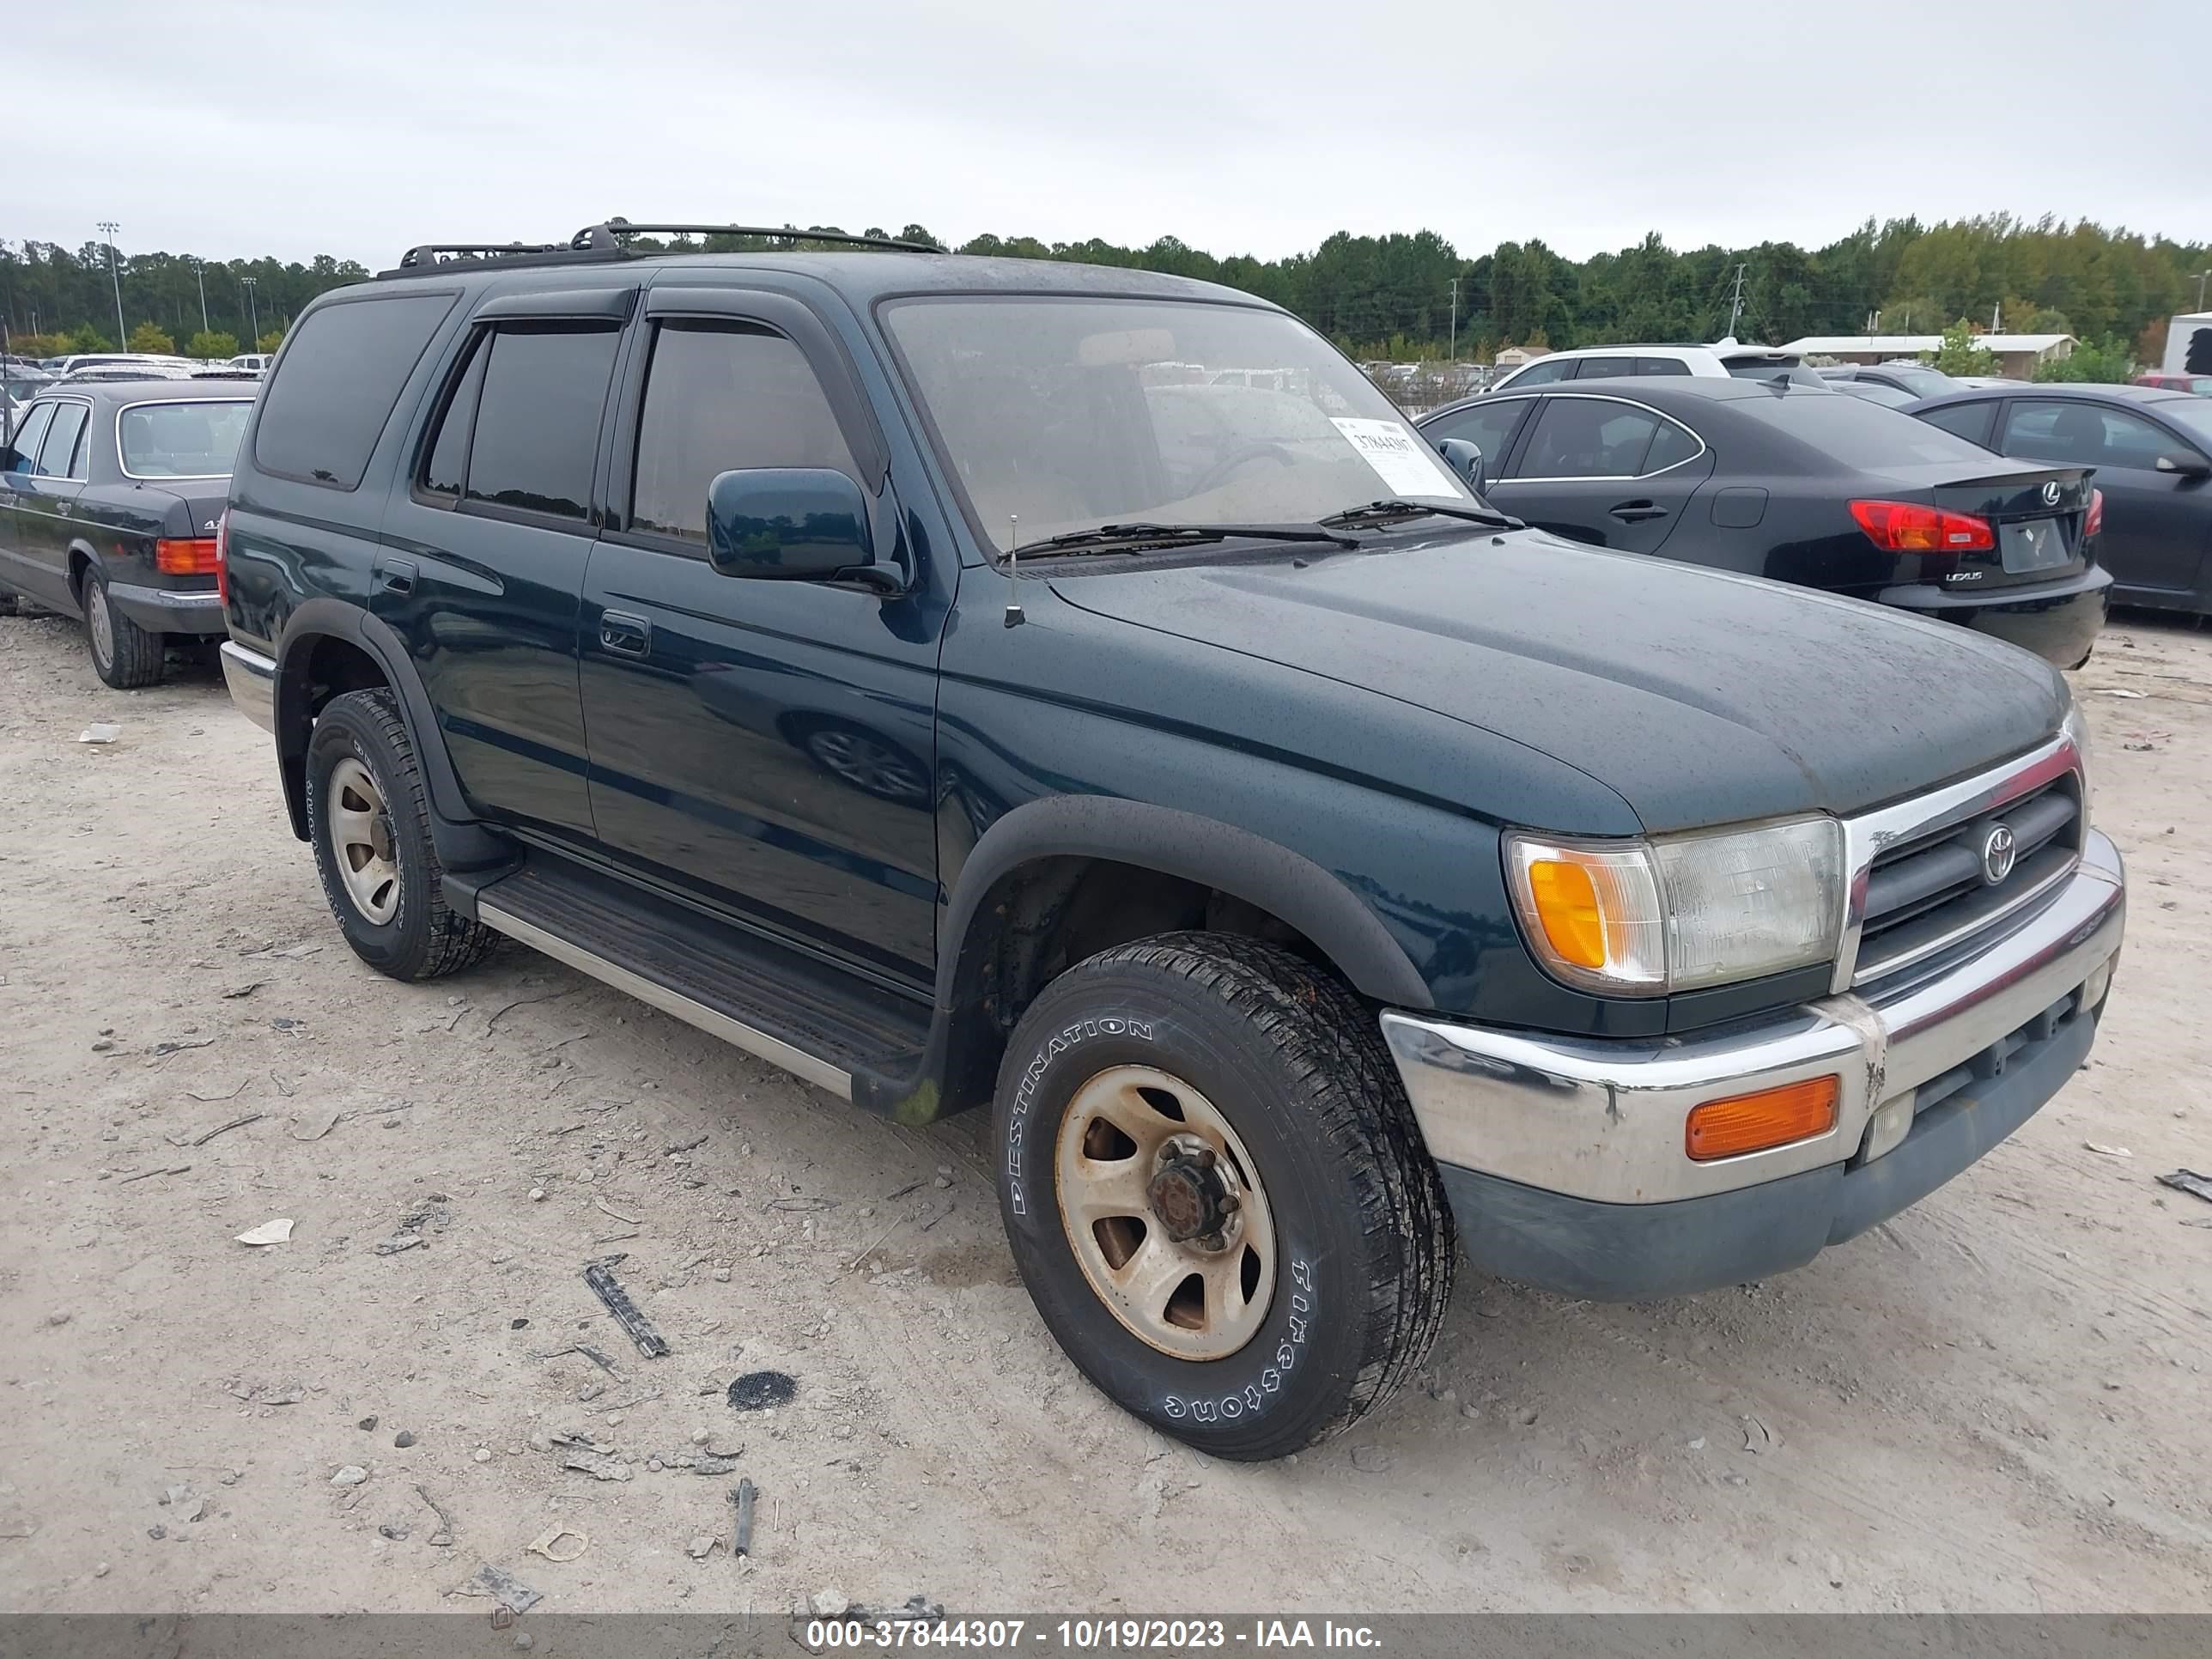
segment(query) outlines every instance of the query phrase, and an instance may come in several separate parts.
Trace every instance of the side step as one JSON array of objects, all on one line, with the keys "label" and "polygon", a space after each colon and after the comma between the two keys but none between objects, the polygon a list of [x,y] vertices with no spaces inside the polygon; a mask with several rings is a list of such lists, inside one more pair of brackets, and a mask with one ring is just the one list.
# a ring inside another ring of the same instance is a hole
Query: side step
[{"label": "side step", "polygon": [[707,916],[629,884],[535,852],[520,869],[480,889],[474,896],[478,917],[487,926],[847,1099],[852,1099],[854,1071],[901,1072],[911,1069],[929,1034],[928,1005],[862,982],[787,947]]}]

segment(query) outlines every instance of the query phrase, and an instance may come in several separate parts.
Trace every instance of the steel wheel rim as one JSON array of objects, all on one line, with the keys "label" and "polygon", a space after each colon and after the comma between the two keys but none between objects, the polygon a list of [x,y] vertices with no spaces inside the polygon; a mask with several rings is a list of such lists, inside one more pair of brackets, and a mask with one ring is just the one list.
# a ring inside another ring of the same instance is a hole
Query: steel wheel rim
[{"label": "steel wheel rim", "polygon": [[109,611],[104,586],[96,582],[88,582],[85,592],[85,606],[90,644],[96,664],[103,669],[111,667],[114,657],[114,640],[112,621]]},{"label": "steel wheel rim", "polygon": [[[1128,1064],[1102,1071],[1079,1088],[1063,1115],[1054,1149],[1055,1189],[1066,1237],[1091,1289],[1123,1326],[1147,1345],[1178,1358],[1203,1362],[1225,1358],[1241,1351],[1260,1333],[1272,1303],[1279,1249],[1267,1200],[1249,1152],[1225,1118],[1190,1084],[1156,1068]],[[1235,1200],[1218,1228],[1179,1241],[1170,1230],[1215,1219],[1215,1197]],[[1196,1217],[1186,1206],[1194,1188],[1203,1194]],[[1211,1165],[1200,1165],[1200,1149],[1212,1155]]]},{"label": "steel wheel rim", "polygon": [[372,774],[359,759],[349,756],[341,759],[330,774],[326,816],[337,870],[353,903],[365,918],[377,926],[390,922],[399,908],[400,876],[393,854],[392,825],[385,801]]}]

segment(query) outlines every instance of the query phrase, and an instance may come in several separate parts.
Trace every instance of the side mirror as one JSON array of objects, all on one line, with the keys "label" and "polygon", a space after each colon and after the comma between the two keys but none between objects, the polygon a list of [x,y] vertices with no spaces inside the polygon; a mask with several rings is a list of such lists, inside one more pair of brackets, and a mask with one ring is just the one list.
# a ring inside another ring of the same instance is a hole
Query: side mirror
[{"label": "side mirror", "polygon": [[903,591],[896,574],[876,564],[866,499],[858,484],[841,472],[828,469],[746,469],[721,472],[709,484],[707,514],[709,561],[720,574],[749,579],[854,582],[885,593]]},{"label": "side mirror", "polygon": [[1437,446],[1439,453],[1449,466],[1479,495],[1484,495],[1486,488],[1485,459],[1480,447],[1470,441],[1457,439],[1443,439]]},{"label": "side mirror", "polygon": [[2160,454],[2154,462],[2154,468],[2157,471],[2192,480],[2212,477],[2212,464],[2199,457],[2177,453]]}]

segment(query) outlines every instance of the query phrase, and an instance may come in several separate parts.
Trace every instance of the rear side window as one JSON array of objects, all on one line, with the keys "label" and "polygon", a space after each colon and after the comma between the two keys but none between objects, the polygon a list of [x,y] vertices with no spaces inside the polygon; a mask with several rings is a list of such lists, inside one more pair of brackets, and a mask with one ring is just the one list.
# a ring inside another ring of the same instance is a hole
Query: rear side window
[{"label": "rear side window", "polygon": [[466,500],[579,521],[586,518],[605,398],[620,335],[617,328],[520,325],[501,328],[491,338],[477,404],[465,487]]},{"label": "rear side window", "polygon": [[37,471],[45,477],[82,478],[83,472],[82,465],[72,465],[82,447],[79,441],[87,424],[88,412],[82,405],[67,403],[57,404],[55,414],[42,446]]},{"label": "rear side window", "polygon": [[738,324],[677,322],[662,325],[655,337],[640,423],[634,490],[633,527],[704,544],[708,489],[720,471],[751,468],[828,468],[855,477],[858,472],[825,392],[799,346],[782,335]]},{"label": "rear side window", "polygon": [[1639,357],[1635,360],[1635,372],[1639,375],[1668,375],[1688,376],[1691,371],[1686,362],[1674,358],[1652,357]]},{"label": "rear side window", "polygon": [[1502,470],[1513,437],[1534,399],[1500,398],[1483,400],[1441,418],[1422,428],[1425,435],[1433,444],[1450,438],[1474,442],[1481,451],[1488,474],[1495,477]]},{"label": "rear side window", "polygon": [[1992,400],[1945,406],[1923,413],[1918,417],[1927,423],[1949,432],[1978,446],[1988,446],[1996,404]]},{"label": "rear side window", "polygon": [[264,392],[253,445],[255,464],[264,471],[349,490],[358,488],[374,446],[407,380],[455,298],[449,294],[420,294],[336,303],[310,313],[296,328],[279,370]]},{"label": "rear side window", "polygon": [[1577,380],[1631,375],[1636,373],[1635,360],[1626,356],[1595,356],[1581,360],[1575,376]]}]

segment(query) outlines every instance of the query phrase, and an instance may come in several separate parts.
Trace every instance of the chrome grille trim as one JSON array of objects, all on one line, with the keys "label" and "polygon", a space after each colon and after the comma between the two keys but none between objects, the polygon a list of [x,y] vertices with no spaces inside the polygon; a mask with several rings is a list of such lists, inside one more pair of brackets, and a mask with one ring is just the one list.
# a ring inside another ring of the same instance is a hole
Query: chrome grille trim
[{"label": "chrome grille trim", "polygon": [[[1904,960],[1877,959],[1862,974],[1859,963],[1866,918],[1868,885],[1876,860],[1893,849],[1930,838],[2034,793],[2072,774],[2079,805],[2072,833],[2077,849],[2088,833],[2088,799],[2081,757],[2070,736],[2062,733],[2004,764],[1913,799],[1844,820],[1847,879],[1844,928],[1830,989],[1838,994],[1906,964]],[[1999,909],[1978,917],[1959,934],[1911,959],[1953,947],[1971,934],[1995,928],[2049,890],[2052,883],[2039,883]],[[2066,873],[2079,862],[2077,852]]]}]

